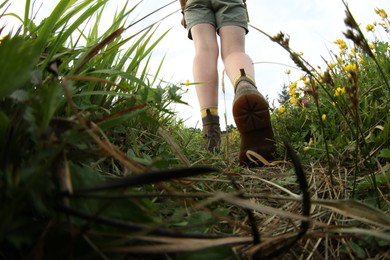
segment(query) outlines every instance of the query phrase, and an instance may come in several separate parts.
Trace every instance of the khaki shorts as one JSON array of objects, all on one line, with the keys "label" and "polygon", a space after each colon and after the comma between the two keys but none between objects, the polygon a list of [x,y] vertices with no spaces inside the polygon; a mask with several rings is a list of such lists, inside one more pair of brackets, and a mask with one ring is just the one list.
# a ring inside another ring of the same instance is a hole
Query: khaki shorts
[{"label": "khaki shorts", "polygon": [[247,34],[248,31],[247,14],[242,0],[188,0],[186,5],[185,12],[185,17],[187,25],[188,33],[188,37],[192,40],[191,29],[194,25],[203,23],[212,24],[216,29],[218,34],[220,28],[224,26],[228,26],[232,25],[241,27],[245,29]]}]

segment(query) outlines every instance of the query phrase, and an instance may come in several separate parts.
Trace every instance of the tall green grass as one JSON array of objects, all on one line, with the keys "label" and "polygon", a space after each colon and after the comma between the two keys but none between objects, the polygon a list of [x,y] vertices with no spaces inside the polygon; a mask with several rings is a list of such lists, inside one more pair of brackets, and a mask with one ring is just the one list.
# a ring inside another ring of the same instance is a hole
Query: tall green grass
[{"label": "tall green grass", "polygon": [[[21,30],[13,31],[2,40],[0,46],[0,159],[0,193],[1,207],[0,240],[2,257],[17,259],[31,256],[48,258],[60,254],[65,258],[93,251],[94,245],[84,246],[90,242],[87,238],[71,253],[72,225],[88,225],[82,221],[68,217],[59,209],[65,206],[95,214],[100,214],[143,223],[162,222],[157,218],[152,218],[153,204],[148,199],[135,203],[127,200],[110,203],[86,200],[81,202],[61,197],[82,186],[90,186],[109,178],[116,178],[176,164],[176,158],[157,131],[173,121],[174,115],[168,108],[173,102],[181,102],[180,87],[159,80],[158,71],[150,71],[149,65],[153,49],[168,32],[157,32],[158,24],[148,25],[136,31],[132,26],[139,21],[128,22],[138,13],[137,5],[126,3],[112,18],[111,26],[103,33],[98,30],[108,1],[76,1],[60,0],[48,18],[35,25],[30,12],[31,1],[25,1],[25,17],[19,17]],[[5,25],[4,18],[11,14],[4,13],[8,4],[16,4],[6,1],[1,4],[1,23]],[[38,250],[39,244],[43,246],[45,253]],[[143,213],[144,206],[152,211]],[[71,247],[61,247],[66,243]],[[104,210],[111,204],[109,211]]]}]

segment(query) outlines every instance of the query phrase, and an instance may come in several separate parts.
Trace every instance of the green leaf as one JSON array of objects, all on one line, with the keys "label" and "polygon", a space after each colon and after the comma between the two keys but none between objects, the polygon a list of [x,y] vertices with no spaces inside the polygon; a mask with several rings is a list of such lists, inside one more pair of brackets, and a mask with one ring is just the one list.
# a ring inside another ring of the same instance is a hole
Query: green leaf
[{"label": "green leaf", "polygon": [[108,119],[98,123],[98,126],[103,129],[106,130],[109,128],[111,128],[119,125],[124,122],[125,122],[136,115],[139,114],[149,108],[147,107],[143,107],[145,108],[141,108],[134,111],[129,112],[120,116],[114,117]]},{"label": "green leaf", "polygon": [[364,249],[360,246],[354,242],[352,241],[348,242],[349,246],[354,254],[359,258],[357,259],[364,259],[366,258],[366,254]]},{"label": "green leaf", "polygon": [[39,32],[37,40],[37,47],[41,52],[49,40],[51,34],[53,33],[53,30],[56,26],[58,20],[67,9],[72,2],[74,2],[74,0],[73,1],[67,0],[61,0],[57,5],[48,18],[44,20],[43,25]]},{"label": "green leaf", "polygon": [[386,148],[385,148],[381,150],[378,156],[379,157],[383,158],[390,159],[390,149]]},{"label": "green leaf", "polygon": [[31,75],[33,68],[37,62],[39,57],[39,51],[34,45],[30,44],[20,36],[16,36],[12,37],[9,36],[4,39],[0,45],[0,79],[1,77],[0,86],[0,99],[9,95],[17,89],[22,87],[25,84],[31,79]]},{"label": "green leaf", "polygon": [[5,0],[4,2],[0,4],[0,9],[4,7],[9,1],[10,0]]},{"label": "green leaf", "polygon": [[33,114],[38,128],[42,130],[46,128],[49,124],[56,112],[58,108],[61,104],[64,104],[65,100],[62,94],[62,90],[56,81],[46,86],[40,87],[38,92],[39,100],[35,100],[35,101],[32,105],[33,110]]},{"label": "green leaf", "polygon": [[26,0],[25,4],[24,21],[24,35],[27,35],[27,31],[30,20],[28,16],[29,16],[30,12],[30,8],[31,0]]},{"label": "green leaf", "polygon": [[96,12],[105,2],[101,1],[90,7],[81,14],[76,20],[71,23],[69,27],[64,30],[60,37],[57,37],[57,40],[55,46],[46,60],[45,66],[46,65],[52,60],[52,58],[58,51],[61,46],[64,45],[71,35],[73,33],[80,27],[83,22],[84,22]]},{"label": "green leaf", "polygon": [[364,190],[371,189],[375,187],[373,183],[373,178],[375,178],[376,185],[379,186],[384,185],[388,185],[390,182],[390,170],[386,170],[388,171],[382,174],[376,174],[373,176],[367,176],[357,185],[357,189],[360,190]]},{"label": "green leaf", "polygon": [[211,226],[216,221],[214,217],[209,213],[208,212],[198,211],[200,212],[195,212],[188,216],[186,219],[188,221],[188,225],[187,230],[189,230],[193,232],[203,232]]}]

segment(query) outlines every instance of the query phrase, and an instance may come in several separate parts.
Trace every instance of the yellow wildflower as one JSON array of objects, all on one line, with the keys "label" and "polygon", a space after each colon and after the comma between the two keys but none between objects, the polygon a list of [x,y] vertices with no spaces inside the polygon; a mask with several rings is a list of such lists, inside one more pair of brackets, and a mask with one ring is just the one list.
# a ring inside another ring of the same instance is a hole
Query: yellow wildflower
[{"label": "yellow wildflower", "polygon": [[370,43],[368,44],[370,49],[373,50],[375,50],[375,45],[372,43]]},{"label": "yellow wildflower", "polygon": [[291,73],[291,70],[289,68],[285,73],[288,75],[292,74]]},{"label": "yellow wildflower", "polygon": [[185,83],[185,86],[189,86],[191,84],[189,80],[187,79]]},{"label": "yellow wildflower", "polygon": [[323,114],[321,118],[322,118],[322,121],[326,121],[327,117],[326,114]]},{"label": "yellow wildflower", "polygon": [[345,63],[344,58],[343,60],[340,56],[339,58],[338,56],[337,61],[339,64],[344,64]]},{"label": "yellow wildflower", "polygon": [[295,96],[295,95],[297,84],[296,80],[295,82],[291,83],[291,85],[289,87],[289,93],[291,96]]},{"label": "yellow wildflower", "polygon": [[345,94],[345,87],[339,87],[335,90],[334,95],[336,97],[342,94]]},{"label": "yellow wildflower", "polygon": [[309,85],[310,83],[310,79],[308,77],[304,77],[303,83],[306,85]]},{"label": "yellow wildflower", "polygon": [[276,114],[279,115],[285,114],[284,113],[288,110],[283,106],[279,107],[276,111]]},{"label": "yellow wildflower", "polygon": [[235,128],[233,128],[230,133],[230,137],[232,137],[229,139],[234,141],[238,139],[239,138],[239,134],[237,129]]},{"label": "yellow wildflower", "polygon": [[350,63],[352,64],[349,64],[343,67],[344,70],[347,71],[356,71],[357,69],[357,65],[354,63]]},{"label": "yellow wildflower", "polygon": [[296,80],[295,82],[292,82],[290,86],[290,89],[293,88],[295,89],[297,85],[297,84]]},{"label": "yellow wildflower", "polygon": [[375,26],[372,24],[367,24],[366,27],[366,31],[369,32],[373,32],[375,30]]},{"label": "yellow wildflower", "polygon": [[376,8],[375,11],[376,15],[377,14],[384,19],[386,19],[388,17],[387,14],[384,9]]},{"label": "yellow wildflower", "polygon": [[297,104],[297,100],[295,96],[292,96],[290,99],[290,103],[294,105]]},{"label": "yellow wildflower", "polygon": [[346,49],[347,47],[347,45],[345,41],[341,39],[338,39],[333,42],[338,45],[340,49]]},{"label": "yellow wildflower", "polygon": [[336,107],[337,102],[336,104],[336,102],[332,102],[332,106]]}]

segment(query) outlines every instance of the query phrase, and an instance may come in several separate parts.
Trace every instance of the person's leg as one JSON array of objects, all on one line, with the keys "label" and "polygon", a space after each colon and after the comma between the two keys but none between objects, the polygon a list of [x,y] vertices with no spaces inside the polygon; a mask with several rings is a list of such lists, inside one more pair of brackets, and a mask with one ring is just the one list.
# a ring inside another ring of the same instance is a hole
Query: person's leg
[{"label": "person's leg", "polygon": [[191,32],[195,48],[195,55],[193,65],[193,71],[194,81],[199,84],[195,85],[199,104],[201,110],[203,127],[203,132],[205,136],[207,149],[212,151],[219,149],[220,139],[220,131],[218,111],[218,71],[217,67],[219,51],[215,28],[212,24],[203,23],[195,25],[191,28]]},{"label": "person's leg", "polygon": [[258,91],[254,80],[254,66],[252,60],[245,52],[245,29],[239,26],[225,26],[220,28],[219,32],[221,39],[221,52],[227,74],[234,86],[235,96],[233,104],[233,114],[236,125],[241,137],[241,141],[239,157],[239,161],[244,164],[250,164],[251,162],[246,154],[248,150],[254,151],[267,159],[272,159],[272,154],[275,148],[274,137],[269,114],[268,105],[265,99]]},{"label": "person's leg", "polygon": [[210,24],[199,24],[192,27],[191,31],[195,48],[195,55],[193,65],[193,71],[194,81],[201,84],[196,84],[196,90],[200,107],[201,109],[211,107],[218,107],[218,76],[217,65],[219,49],[216,36],[215,27]]},{"label": "person's leg", "polygon": [[249,56],[245,52],[245,29],[241,27],[237,26],[225,26],[219,29],[219,33],[221,41],[221,54],[224,64],[226,72],[233,85],[240,74],[240,69],[244,69],[247,75],[253,78],[255,77],[254,72],[254,67],[253,62]]}]

